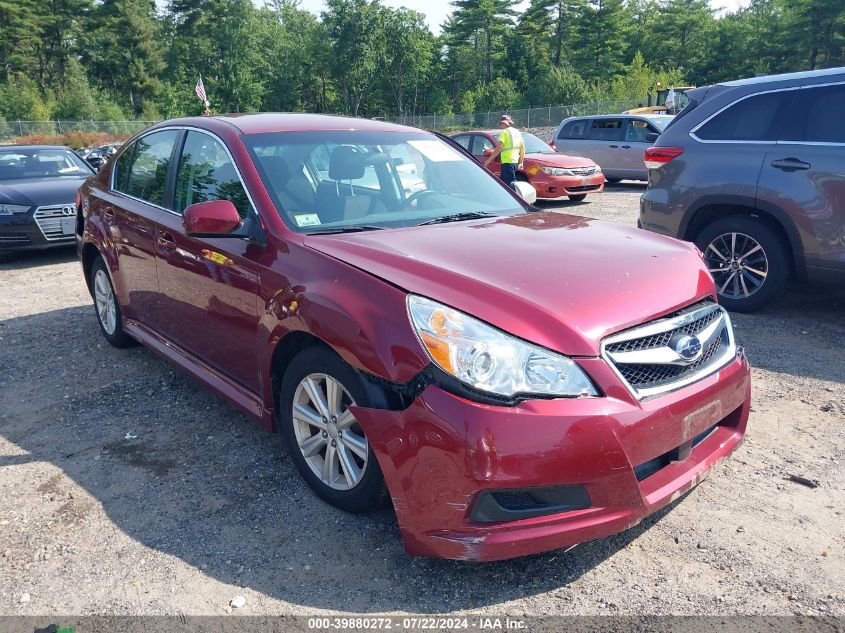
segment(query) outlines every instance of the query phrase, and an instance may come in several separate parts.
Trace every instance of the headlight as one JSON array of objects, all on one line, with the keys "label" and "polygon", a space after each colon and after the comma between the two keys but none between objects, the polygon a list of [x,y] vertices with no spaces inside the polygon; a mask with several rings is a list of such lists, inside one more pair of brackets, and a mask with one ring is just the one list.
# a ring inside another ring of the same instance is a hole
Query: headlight
[{"label": "headlight", "polygon": [[0,204],[0,215],[8,215],[24,213],[28,212],[30,208],[29,206],[19,205]]},{"label": "headlight", "polygon": [[569,169],[552,167],[542,166],[540,168],[542,172],[549,175],[558,176],[572,176],[574,175]]},{"label": "headlight", "polygon": [[522,393],[549,396],[575,396],[598,395],[591,381],[571,359],[516,338],[463,313],[423,297],[409,294],[408,307],[412,323],[419,338],[434,363],[443,370],[460,381],[477,389],[503,396],[511,396]]}]

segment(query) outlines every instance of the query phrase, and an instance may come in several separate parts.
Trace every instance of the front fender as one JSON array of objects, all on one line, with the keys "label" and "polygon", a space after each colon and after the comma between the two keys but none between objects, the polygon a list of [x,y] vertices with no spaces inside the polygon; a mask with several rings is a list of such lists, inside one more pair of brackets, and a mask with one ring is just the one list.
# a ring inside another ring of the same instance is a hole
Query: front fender
[{"label": "front fender", "polygon": [[[328,345],[355,369],[394,383],[405,383],[431,363],[410,326],[404,291],[376,277],[340,261],[304,247],[293,247],[284,258],[296,263],[289,278],[283,279],[275,273],[270,273],[275,279],[262,279],[262,288],[272,286],[281,290],[267,295],[262,310],[260,329],[264,334],[260,337],[265,354],[263,364],[268,378],[273,375],[274,349],[287,337],[296,332],[304,332]],[[269,379],[264,381],[266,386],[265,402],[272,407],[272,386]],[[296,284],[295,278],[309,281]]]}]

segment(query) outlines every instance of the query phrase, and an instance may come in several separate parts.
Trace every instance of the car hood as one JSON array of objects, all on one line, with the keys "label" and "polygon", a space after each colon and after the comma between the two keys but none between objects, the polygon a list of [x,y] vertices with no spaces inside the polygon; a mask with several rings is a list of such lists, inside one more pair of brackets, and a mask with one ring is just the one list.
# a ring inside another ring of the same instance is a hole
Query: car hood
[{"label": "car hood", "polygon": [[588,158],[565,154],[554,154],[533,153],[525,155],[526,163],[534,163],[545,166],[569,168],[590,167],[595,166],[595,162]]},{"label": "car hood", "polygon": [[0,181],[0,203],[39,206],[75,203],[76,192],[85,180],[85,178],[60,177],[45,179],[38,178]]},{"label": "car hood", "polygon": [[597,356],[601,339],[609,334],[660,316],[714,293],[712,281],[693,245],[623,225],[553,212],[538,212],[511,217],[359,233],[306,237],[306,245],[385,280],[409,292],[424,295],[472,315],[517,336],[562,353],[579,356]]}]

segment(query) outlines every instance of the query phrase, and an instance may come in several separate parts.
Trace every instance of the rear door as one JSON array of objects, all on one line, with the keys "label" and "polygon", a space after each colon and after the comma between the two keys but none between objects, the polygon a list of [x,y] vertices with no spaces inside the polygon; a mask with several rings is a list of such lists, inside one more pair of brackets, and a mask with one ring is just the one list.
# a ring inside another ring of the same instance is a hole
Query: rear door
[{"label": "rear door", "polygon": [[597,118],[592,121],[589,133],[589,154],[582,154],[592,159],[600,166],[607,177],[615,179],[627,177],[623,153],[621,147],[624,143],[626,120],[623,116],[618,118]]},{"label": "rear door", "polygon": [[591,118],[573,119],[562,124],[556,135],[552,140],[556,151],[566,154],[582,156],[595,160],[592,155],[590,144],[588,139],[591,122]]},{"label": "rear door", "polygon": [[791,217],[797,226],[804,246],[807,267],[845,271],[845,83],[820,86],[807,86],[796,92],[786,130],[777,144],[766,156],[761,173],[758,195],[780,205]]},{"label": "rear door", "polygon": [[212,200],[224,199],[232,201],[243,219],[260,224],[232,159],[220,140],[204,132],[189,130],[185,135],[175,175],[169,211],[160,215],[156,251],[162,317],[158,329],[166,338],[253,391],[258,391],[260,367],[255,363],[258,325],[258,294],[259,260],[265,253],[265,245],[242,238],[230,237],[197,238],[184,235],[181,215],[190,204]]},{"label": "rear door", "polygon": [[109,234],[118,266],[112,272],[124,315],[154,328],[159,315],[158,290],[155,256],[155,233],[157,220],[164,212],[164,185],[179,133],[173,129],[150,133],[139,139],[122,153],[116,162],[112,176],[112,187],[97,203],[104,226]]}]

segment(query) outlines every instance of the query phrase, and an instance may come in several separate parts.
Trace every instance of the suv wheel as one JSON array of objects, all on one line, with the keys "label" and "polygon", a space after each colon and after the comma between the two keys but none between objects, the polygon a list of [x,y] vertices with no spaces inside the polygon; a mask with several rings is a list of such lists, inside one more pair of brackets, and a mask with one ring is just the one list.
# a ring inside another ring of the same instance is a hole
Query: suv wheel
[{"label": "suv wheel", "polygon": [[769,302],[782,292],[788,279],[789,265],[786,254],[787,250],[778,235],[767,225],[757,218],[746,216],[734,216],[717,220],[704,228],[695,240],[696,245],[703,251],[706,265],[714,279],[720,303],[729,311],[746,312],[757,310]]},{"label": "suv wheel", "polygon": [[282,380],[279,401],[279,419],[288,441],[289,451],[301,475],[319,497],[338,508],[351,512],[363,512],[373,509],[380,504],[385,488],[383,477],[376,458],[363,430],[348,407],[356,404],[363,407],[371,406],[365,387],[356,372],[331,351],[317,346],[302,352],[292,360]]},{"label": "suv wheel", "polygon": [[136,341],[123,330],[122,324],[121,311],[108,274],[104,260],[99,255],[92,265],[90,283],[94,300],[95,309],[102,334],[111,345],[118,348],[125,348],[135,345]]}]

